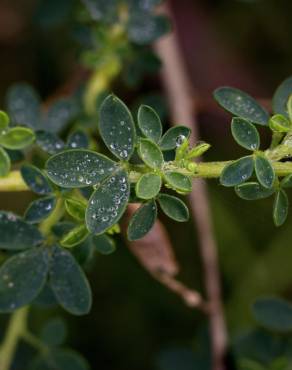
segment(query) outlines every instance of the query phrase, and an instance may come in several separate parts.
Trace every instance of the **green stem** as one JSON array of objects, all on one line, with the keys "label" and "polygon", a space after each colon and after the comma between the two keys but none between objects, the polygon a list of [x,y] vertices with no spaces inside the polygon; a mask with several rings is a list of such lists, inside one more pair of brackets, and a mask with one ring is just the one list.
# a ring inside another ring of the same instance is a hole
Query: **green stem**
[{"label": "green stem", "polygon": [[6,335],[2,343],[0,350],[0,370],[9,370],[11,366],[12,362],[17,346],[19,340],[23,334],[26,330],[28,313],[29,311],[29,306],[25,307],[15,311],[12,315],[6,333]]}]

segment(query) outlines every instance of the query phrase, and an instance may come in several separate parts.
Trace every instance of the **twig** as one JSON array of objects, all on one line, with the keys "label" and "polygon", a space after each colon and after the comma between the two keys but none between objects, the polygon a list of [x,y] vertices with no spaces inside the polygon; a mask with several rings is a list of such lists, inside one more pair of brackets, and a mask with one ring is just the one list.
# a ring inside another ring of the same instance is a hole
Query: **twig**
[{"label": "twig", "polygon": [[[227,336],[222,304],[221,297],[220,277],[218,263],[216,243],[214,239],[209,209],[206,187],[204,181],[200,179],[194,182],[193,190],[190,196],[192,211],[198,233],[201,257],[204,269],[206,293],[211,308],[210,315],[210,334],[212,346],[213,366],[213,370],[221,370],[225,369],[224,360],[227,344]],[[157,53],[162,61],[162,78],[172,114],[172,119],[175,124],[180,123],[190,127],[192,130],[192,142],[198,141],[198,131],[195,118],[193,94],[185,69],[178,45],[174,26],[174,32],[158,41],[155,47]],[[162,10],[171,16],[170,10],[165,6]]]}]

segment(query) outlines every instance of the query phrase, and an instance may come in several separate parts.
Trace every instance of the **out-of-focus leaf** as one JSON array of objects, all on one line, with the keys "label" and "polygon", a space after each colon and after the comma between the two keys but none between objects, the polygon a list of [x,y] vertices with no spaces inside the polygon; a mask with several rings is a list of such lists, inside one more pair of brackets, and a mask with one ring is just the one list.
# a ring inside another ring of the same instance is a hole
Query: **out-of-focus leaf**
[{"label": "out-of-focus leaf", "polygon": [[39,168],[36,167],[32,165],[23,165],[21,168],[21,174],[23,179],[30,189],[34,192],[41,195],[51,194],[53,190],[51,185],[46,177]]},{"label": "out-of-focus leaf", "polygon": [[78,130],[74,132],[68,137],[67,143],[67,147],[73,149],[79,149],[84,148],[84,149],[88,148],[89,144],[89,139],[85,132],[81,131],[82,130]]},{"label": "out-of-focus leaf", "polygon": [[48,217],[53,210],[54,210],[56,203],[56,199],[53,195],[49,197],[41,198],[36,200],[32,202],[27,210],[26,209],[25,216],[25,220],[30,223],[38,223]]},{"label": "out-of-focus leaf", "polygon": [[64,341],[65,341],[67,332],[66,327],[66,325],[63,319],[59,317],[54,317],[45,323],[44,327],[42,329],[40,334],[41,340],[49,346],[52,347],[61,345]]},{"label": "out-of-focus leaf", "polygon": [[89,233],[85,225],[83,224],[78,226],[77,226],[71,230],[65,235],[63,237],[60,242],[60,243],[63,247],[70,248],[75,246],[81,243],[87,238]]},{"label": "out-of-focus leaf", "polygon": [[283,190],[278,190],[276,193],[274,202],[273,211],[273,219],[276,226],[281,226],[285,221],[288,215],[288,211],[289,203],[287,195],[285,191]]},{"label": "out-of-focus leaf", "polygon": [[100,253],[106,255],[113,253],[116,249],[116,246],[112,238],[105,234],[101,234],[103,235],[94,235],[92,238],[92,243],[95,249]]},{"label": "out-of-focus leaf", "polygon": [[63,141],[54,133],[45,131],[37,131],[36,134],[36,141],[38,146],[44,151],[52,155],[58,152],[63,149],[65,145]]},{"label": "out-of-focus leaf", "polygon": [[282,82],[276,90],[276,91],[273,97],[272,105],[274,113],[278,113],[288,117],[287,107],[287,103],[290,95],[292,94],[292,77],[289,77]]},{"label": "out-of-focus leaf", "polygon": [[4,177],[5,176],[9,173],[11,164],[10,158],[6,151],[2,148],[0,146],[0,177]]},{"label": "out-of-focus leaf", "polygon": [[81,355],[74,351],[70,350],[61,350],[52,350],[49,356],[45,355],[38,355],[33,362],[31,366],[30,370],[89,370],[89,367],[85,359]]},{"label": "out-of-focus leaf", "polygon": [[0,144],[4,147],[8,149],[16,150],[19,149],[23,149],[27,147],[33,143],[35,139],[35,136],[32,130],[28,128],[22,127],[14,127],[7,131],[4,135],[0,136]]}]

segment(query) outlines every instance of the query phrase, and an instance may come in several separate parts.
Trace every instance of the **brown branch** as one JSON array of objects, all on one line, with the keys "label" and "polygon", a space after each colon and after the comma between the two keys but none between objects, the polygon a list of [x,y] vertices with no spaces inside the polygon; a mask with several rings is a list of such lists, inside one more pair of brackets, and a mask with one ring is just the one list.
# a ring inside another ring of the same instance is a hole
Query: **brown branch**
[{"label": "brown branch", "polygon": [[[193,216],[196,223],[201,254],[204,270],[206,294],[210,305],[210,334],[212,346],[213,366],[213,370],[225,370],[224,360],[227,344],[227,336],[222,304],[221,297],[220,277],[217,254],[217,249],[213,234],[206,186],[203,180],[196,180],[194,184],[190,199]],[[191,141],[195,143],[198,139],[198,130],[195,118],[195,114],[193,94],[180,52],[174,25],[174,31],[169,35],[159,40],[155,46],[156,51],[162,61],[162,79],[168,99],[173,121],[176,124],[180,123],[190,127],[192,131]],[[162,11],[171,16],[170,9],[165,6]]]}]

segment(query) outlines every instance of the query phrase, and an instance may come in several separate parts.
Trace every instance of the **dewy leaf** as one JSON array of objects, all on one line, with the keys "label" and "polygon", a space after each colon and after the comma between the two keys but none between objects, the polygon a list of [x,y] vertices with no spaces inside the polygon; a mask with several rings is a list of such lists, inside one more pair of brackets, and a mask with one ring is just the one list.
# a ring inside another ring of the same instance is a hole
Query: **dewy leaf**
[{"label": "dewy leaf", "polygon": [[97,251],[102,254],[107,255],[111,254],[112,253],[116,250],[116,247],[114,242],[112,238],[105,234],[101,234],[103,235],[94,235],[92,238],[92,244]]},{"label": "dewy leaf", "polygon": [[280,190],[276,192],[273,209],[273,219],[276,226],[281,226],[285,221],[288,215],[289,202],[288,199],[286,192],[284,190]]},{"label": "dewy leaf", "polygon": [[85,132],[81,131],[82,130],[78,130],[74,132],[68,137],[67,143],[67,147],[73,149],[88,148],[89,144],[89,139]]},{"label": "dewy leaf", "polygon": [[226,110],[234,115],[250,121],[256,124],[264,125],[268,125],[269,116],[268,112],[262,107],[259,104],[256,100],[249,95],[242,91],[238,89],[230,87],[222,87],[214,90],[214,97],[217,102],[221,106]]},{"label": "dewy leaf", "polygon": [[53,190],[51,185],[46,177],[42,172],[41,170],[36,167],[32,165],[23,165],[21,168],[21,174],[23,179],[30,189],[34,192],[41,195],[51,194]]},{"label": "dewy leaf", "polygon": [[0,312],[10,312],[33,301],[42,289],[46,281],[49,264],[48,249],[38,247],[15,255],[7,260],[0,268]]},{"label": "dewy leaf", "polygon": [[89,370],[89,366],[84,358],[74,351],[70,350],[59,349],[55,349],[50,351],[49,357],[47,354],[38,355],[33,362],[30,370]]},{"label": "dewy leaf", "polygon": [[10,170],[11,163],[10,158],[6,151],[2,148],[0,146],[0,177],[4,177],[4,176],[8,175],[8,174]]},{"label": "dewy leaf", "polygon": [[234,161],[229,164],[225,166],[221,174],[220,179],[221,184],[225,186],[230,187],[241,184],[250,178],[253,172],[254,166],[253,158],[250,156],[246,156]]},{"label": "dewy leaf", "polygon": [[173,171],[167,171],[164,173],[164,177],[167,183],[172,189],[180,191],[186,193],[191,191],[192,189],[192,185],[191,181],[189,177],[180,173]]},{"label": "dewy leaf", "polygon": [[167,131],[166,132],[161,139],[159,144],[161,149],[164,150],[170,150],[174,149],[178,146],[178,142],[180,143],[185,139],[189,138],[191,132],[190,128],[189,128],[185,126],[176,126],[171,128]]},{"label": "dewy leaf", "polygon": [[43,237],[37,228],[33,225],[29,224],[21,219],[21,218],[10,212],[0,211],[0,248],[8,250],[20,250],[35,247],[43,241]]},{"label": "dewy leaf", "polygon": [[33,143],[35,139],[35,136],[32,130],[28,128],[22,127],[15,127],[10,129],[4,134],[5,135],[0,136],[0,144],[4,147],[8,149],[16,150],[17,149],[23,149],[27,147]]},{"label": "dewy leaf", "polygon": [[0,135],[6,130],[9,124],[9,118],[7,114],[3,111],[0,110]]},{"label": "dewy leaf", "polygon": [[280,114],[275,114],[277,115],[272,116],[269,121],[269,125],[272,130],[278,132],[287,132],[291,130],[292,128],[292,123],[289,119],[284,116]]},{"label": "dewy leaf", "polygon": [[145,136],[155,142],[158,142],[162,134],[162,125],[160,119],[158,115],[151,107],[146,105],[141,105],[138,111],[138,124],[140,129]]},{"label": "dewy leaf", "polygon": [[160,206],[164,213],[171,218],[176,221],[180,222],[184,222],[188,220],[189,218],[189,211],[187,207],[183,201],[177,197],[165,194],[160,194],[158,200]]},{"label": "dewy leaf", "polygon": [[51,347],[59,346],[60,345],[65,341],[67,332],[66,325],[63,319],[59,317],[55,317],[48,320],[45,324],[41,331],[40,336],[41,340],[46,344]]},{"label": "dewy leaf", "polygon": [[76,199],[70,198],[69,198],[65,200],[65,204],[66,210],[70,216],[79,221],[83,221],[85,218],[86,205],[82,202]]},{"label": "dewy leaf", "polygon": [[286,333],[292,331],[292,305],[288,302],[284,300],[277,298],[259,298],[254,304],[252,308],[253,315],[258,323],[267,329],[275,331],[281,333]]},{"label": "dewy leaf", "polygon": [[32,202],[27,210],[26,209],[25,216],[25,220],[30,223],[38,223],[48,217],[53,210],[54,210],[56,203],[56,199],[53,195],[49,197],[41,198],[36,200]]},{"label": "dewy leaf", "polygon": [[72,101],[65,99],[61,99],[56,102],[50,107],[44,120],[43,125],[44,130],[52,132],[57,133],[61,132],[70,122],[74,117],[76,113],[75,106]]},{"label": "dewy leaf", "polygon": [[57,154],[53,156],[47,161],[46,166],[48,175],[51,180],[58,185],[65,188],[84,187],[95,185],[99,183],[115,170],[116,163],[103,155],[92,151],[80,149],[72,149]]},{"label": "dewy leaf", "polygon": [[130,241],[138,240],[147,234],[153,226],[156,220],[157,216],[157,207],[155,201],[152,200],[146,203],[141,205],[141,206],[133,215],[130,221],[128,228],[127,234]]},{"label": "dewy leaf", "polygon": [[275,173],[272,165],[269,160],[265,157],[261,155],[257,155],[255,158],[255,170],[257,178],[261,185],[267,188],[271,188],[273,185],[275,178]]},{"label": "dewy leaf", "polygon": [[288,119],[287,104],[289,97],[292,93],[292,76],[282,82],[276,90],[275,94],[274,94],[272,102],[272,106],[274,113],[278,113],[283,115],[287,117]]},{"label": "dewy leaf", "polygon": [[286,178],[285,176],[281,182],[281,187],[286,188],[291,188],[292,186],[292,174],[289,175],[286,176]]},{"label": "dewy leaf", "polygon": [[136,186],[135,188],[137,197],[141,198],[142,199],[149,199],[153,198],[159,193],[161,186],[162,181],[160,176],[156,174],[152,173],[148,173],[143,175],[142,175],[138,181],[137,180]]},{"label": "dewy leaf", "polygon": [[37,131],[36,134],[36,141],[39,147],[44,151],[52,155],[58,152],[64,148],[64,142],[55,134],[50,132],[42,131]]},{"label": "dewy leaf", "polygon": [[235,187],[235,191],[238,196],[243,199],[248,200],[254,200],[263,199],[268,197],[274,193],[274,189],[268,189],[256,182],[249,182],[242,184]]},{"label": "dewy leaf", "polygon": [[64,309],[73,314],[78,315],[87,314],[90,310],[92,302],[91,290],[87,279],[84,273],[70,252],[59,247],[55,246],[52,254],[50,268],[50,285],[58,302]]},{"label": "dewy leaf", "polygon": [[60,243],[63,247],[70,248],[75,246],[83,242],[87,237],[89,233],[85,225],[83,224],[77,226],[71,230],[61,239]]},{"label": "dewy leaf", "polygon": [[127,174],[125,170],[120,170],[102,183],[92,195],[89,201],[86,213],[86,223],[89,231],[94,234],[101,234],[119,221],[125,210],[129,199],[130,191],[130,187]]},{"label": "dewy leaf", "polygon": [[148,139],[140,139],[140,141],[138,147],[138,153],[140,157],[144,162],[147,165],[152,168],[161,168],[163,164],[163,156],[161,151],[157,145],[152,141]]},{"label": "dewy leaf", "polygon": [[101,106],[99,116],[99,127],[100,133],[108,149],[117,157],[122,160],[129,160],[134,151],[136,136],[134,122],[130,111],[124,103],[114,95],[109,95],[104,101]]},{"label": "dewy leaf", "polygon": [[28,126],[35,130],[40,128],[41,116],[40,103],[40,99],[38,95],[32,87],[27,84],[17,84],[8,89],[7,100],[7,106],[9,115],[13,123],[24,125]]},{"label": "dewy leaf", "polygon": [[246,120],[241,118],[236,117],[232,119],[231,129],[233,137],[238,144],[246,149],[251,150],[253,151],[258,149],[260,144],[260,139],[259,134],[257,130],[253,124]]}]

